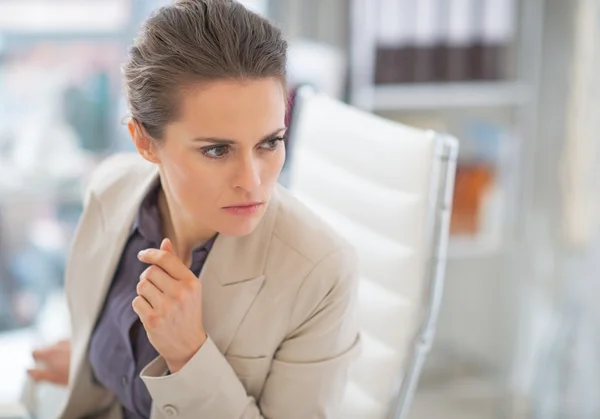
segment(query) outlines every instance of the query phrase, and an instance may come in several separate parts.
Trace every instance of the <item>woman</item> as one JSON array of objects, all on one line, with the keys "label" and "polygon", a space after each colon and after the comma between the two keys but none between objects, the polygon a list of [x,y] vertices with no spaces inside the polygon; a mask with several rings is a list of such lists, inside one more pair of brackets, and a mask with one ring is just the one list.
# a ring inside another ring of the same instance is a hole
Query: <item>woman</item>
[{"label": "woman", "polygon": [[72,339],[34,354],[47,367],[29,372],[33,377],[70,385],[69,397],[62,417],[139,418],[333,418],[344,389],[348,365],[358,352],[359,336],[354,313],[356,290],[356,258],[352,249],[276,183],[284,161],[286,43],[278,29],[232,0],[181,0],[156,12],[143,26],[123,70],[132,117],[128,127],[138,154],[115,156],[102,164],[91,180],[83,214],[74,241],[66,276],[66,288],[72,320]]}]

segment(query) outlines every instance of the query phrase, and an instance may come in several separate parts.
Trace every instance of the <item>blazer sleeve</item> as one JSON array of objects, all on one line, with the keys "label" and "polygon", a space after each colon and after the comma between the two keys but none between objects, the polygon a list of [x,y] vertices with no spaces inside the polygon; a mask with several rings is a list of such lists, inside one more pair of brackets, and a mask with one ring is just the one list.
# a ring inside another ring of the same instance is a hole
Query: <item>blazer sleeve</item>
[{"label": "blazer sleeve", "polygon": [[293,306],[289,333],[274,356],[260,399],[256,400],[248,395],[232,368],[210,338],[181,371],[171,375],[166,375],[167,368],[164,360],[160,357],[147,366],[141,374],[156,407],[167,417],[209,417],[215,419],[280,419],[335,418],[345,388],[349,364],[358,355],[360,348],[359,328],[355,313],[357,288],[356,255],[352,249],[342,248],[322,259],[304,279]]}]

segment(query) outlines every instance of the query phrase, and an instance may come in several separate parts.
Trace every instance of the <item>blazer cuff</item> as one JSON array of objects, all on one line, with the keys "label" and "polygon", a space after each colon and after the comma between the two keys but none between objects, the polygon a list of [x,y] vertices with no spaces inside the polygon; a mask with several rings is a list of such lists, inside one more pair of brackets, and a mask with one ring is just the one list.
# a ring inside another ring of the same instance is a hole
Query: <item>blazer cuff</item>
[{"label": "blazer cuff", "polygon": [[248,397],[244,388],[230,365],[209,336],[202,347],[198,351],[182,369],[176,373],[170,374],[165,360],[160,356],[155,359],[142,370],[140,376],[147,387],[155,406],[168,417],[172,417],[174,412],[181,417],[198,417],[204,414],[212,418],[237,418],[241,416],[248,402]]}]

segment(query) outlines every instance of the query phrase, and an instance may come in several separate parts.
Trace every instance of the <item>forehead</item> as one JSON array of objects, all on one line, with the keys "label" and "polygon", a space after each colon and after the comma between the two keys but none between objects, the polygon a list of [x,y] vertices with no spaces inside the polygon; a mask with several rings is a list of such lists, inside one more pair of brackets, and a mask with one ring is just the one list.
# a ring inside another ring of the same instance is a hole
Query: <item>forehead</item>
[{"label": "forehead", "polygon": [[255,80],[227,80],[211,82],[207,84],[189,86],[184,88],[180,97],[181,101],[180,116],[172,126],[181,135],[196,136],[200,135],[243,140],[244,138],[255,139],[284,126],[286,103],[285,93],[282,83],[275,79],[257,79]]}]

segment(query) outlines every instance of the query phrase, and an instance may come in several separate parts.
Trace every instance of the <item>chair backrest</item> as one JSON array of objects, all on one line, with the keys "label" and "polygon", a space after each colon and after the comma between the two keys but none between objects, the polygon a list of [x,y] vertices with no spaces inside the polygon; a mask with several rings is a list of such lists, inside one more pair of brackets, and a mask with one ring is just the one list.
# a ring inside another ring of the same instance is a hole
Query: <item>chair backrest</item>
[{"label": "chair backrest", "polygon": [[359,251],[360,277],[359,304],[364,346],[362,355],[352,367],[340,417],[344,419],[404,418],[410,404],[425,356],[432,342],[442,292],[451,203],[458,145],[454,138],[428,131],[417,130],[356,109],[306,88],[298,90],[290,132],[293,158],[288,163],[288,186],[292,192],[350,241]]}]

